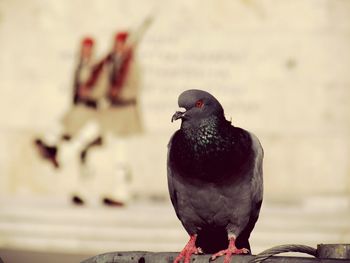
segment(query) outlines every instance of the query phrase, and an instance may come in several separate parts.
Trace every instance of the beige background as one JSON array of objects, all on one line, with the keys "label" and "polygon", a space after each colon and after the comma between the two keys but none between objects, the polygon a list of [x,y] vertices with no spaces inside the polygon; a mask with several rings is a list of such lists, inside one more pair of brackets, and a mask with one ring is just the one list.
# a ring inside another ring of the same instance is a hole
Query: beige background
[{"label": "beige background", "polygon": [[[77,44],[83,34],[90,34],[96,37],[98,54],[103,55],[110,47],[112,36],[117,29],[135,29],[147,15],[153,13],[156,19],[139,46],[138,55],[143,71],[143,83],[141,97],[141,104],[146,131],[144,135],[124,140],[128,150],[123,158],[130,160],[133,177],[132,192],[141,195],[167,196],[165,163],[167,142],[174,131],[179,127],[179,123],[170,123],[170,119],[177,106],[177,96],[184,90],[191,88],[203,89],[213,93],[223,104],[227,118],[232,120],[234,124],[252,131],[260,138],[265,150],[265,192],[267,198],[276,199],[302,198],[310,195],[331,194],[350,194],[349,163],[350,78],[348,74],[350,63],[350,2],[345,0],[251,1],[208,0],[202,1],[85,1],[29,1],[9,0],[0,2],[0,92],[0,189],[1,193],[63,193],[76,173],[75,155],[66,155],[68,170],[61,171],[59,175],[37,157],[31,146],[31,140],[35,135],[54,131],[62,115],[69,105],[73,70]],[[113,146],[101,158],[112,161]]]},{"label": "beige background", "polygon": [[[350,121],[350,0],[192,0],[145,0],[141,1],[131,0],[1,0],[0,6],[0,256],[7,262],[48,262],[61,262],[63,257],[68,263],[101,253],[112,251],[180,251],[188,238],[169,202],[149,202],[149,200],[169,200],[166,181],[166,146],[170,137],[181,123],[170,123],[171,115],[177,110],[177,97],[182,91],[192,88],[203,89],[213,93],[222,103],[227,117],[236,125],[254,132],[260,139],[265,151],[265,198],[258,223],[251,237],[253,254],[280,244],[303,244],[315,247],[319,243],[349,243],[350,237]],[[143,72],[141,92],[141,105],[145,130],[144,134],[127,138],[109,138],[106,146],[90,154],[89,171],[97,181],[79,180],[78,144],[95,129],[92,123],[77,140],[61,149],[59,157],[64,168],[56,172],[50,165],[39,158],[33,147],[33,137],[40,135],[52,135],[59,130],[60,119],[70,106],[73,74],[78,43],[83,35],[90,34],[97,39],[97,56],[103,56],[110,47],[114,33],[121,29],[135,29],[149,13],[155,16],[154,22],[139,45],[137,56]],[[98,195],[111,191],[124,198],[135,196],[140,198],[123,208],[111,209],[101,204]],[[89,198],[86,206],[78,208],[69,203],[69,193],[77,190],[84,191]],[[124,183],[123,176],[130,171],[132,176],[131,186]]]}]

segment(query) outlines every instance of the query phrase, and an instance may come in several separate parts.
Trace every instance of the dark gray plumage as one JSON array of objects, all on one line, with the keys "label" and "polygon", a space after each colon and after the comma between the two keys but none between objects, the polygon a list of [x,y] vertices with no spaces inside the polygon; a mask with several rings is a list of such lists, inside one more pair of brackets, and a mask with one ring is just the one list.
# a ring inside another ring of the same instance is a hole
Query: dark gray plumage
[{"label": "dark gray plumage", "polygon": [[184,112],[177,111],[171,120],[182,119],[181,127],[172,137],[168,146],[168,184],[171,200],[178,217],[191,238],[189,242],[174,262],[179,262],[183,257],[185,262],[189,262],[191,254],[200,252],[199,246],[205,253],[212,253],[229,247],[228,249],[217,254],[212,258],[226,254],[225,262],[229,261],[231,254],[247,253],[247,250],[242,250],[238,248],[245,248],[250,250],[249,237],[258,218],[263,196],[263,185],[262,172],[263,150],[257,137],[245,130],[233,126],[224,118],[224,111],[220,103],[209,93],[199,90],[188,90],[179,95],[178,106],[185,108]]}]

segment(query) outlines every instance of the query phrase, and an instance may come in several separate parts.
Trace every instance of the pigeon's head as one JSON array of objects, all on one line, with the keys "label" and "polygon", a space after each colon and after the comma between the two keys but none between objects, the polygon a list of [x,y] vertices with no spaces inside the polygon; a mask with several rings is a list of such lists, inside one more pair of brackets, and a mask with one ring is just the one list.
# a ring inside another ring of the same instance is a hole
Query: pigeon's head
[{"label": "pigeon's head", "polygon": [[193,89],[182,92],[178,99],[178,103],[179,107],[185,108],[185,111],[177,111],[173,116],[171,121],[174,121],[181,118],[183,123],[188,122],[194,123],[198,123],[206,119],[213,118],[220,119],[224,119],[224,111],[221,105],[217,99],[209,93],[202,90]]}]

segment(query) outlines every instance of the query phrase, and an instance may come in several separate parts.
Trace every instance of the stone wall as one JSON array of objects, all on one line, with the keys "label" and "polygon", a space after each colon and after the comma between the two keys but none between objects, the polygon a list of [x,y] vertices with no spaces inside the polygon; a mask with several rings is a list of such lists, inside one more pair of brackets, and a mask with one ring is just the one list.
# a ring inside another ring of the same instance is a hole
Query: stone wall
[{"label": "stone wall", "polygon": [[[23,1],[15,0],[0,2],[0,73],[0,110],[0,188],[1,192],[16,192],[20,190],[38,192],[65,191],[64,185],[70,184],[70,173],[77,173],[72,167],[60,173],[65,182],[60,189],[56,187],[57,173],[37,158],[31,144],[33,136],[54,130],[70,103],[71,84],[77,44],[83,34],[93,34],[98,42],[98,56],[104,55],[111,44],[112,36],[117,29],[135,29],[147,15],[153,13],[156,19],[139,46],[137,56],[142,66],[143,76],[141,103],[146,131],[144,135],[125,139],[133,177],[132,191],[140,195],[166,195],[166,145],[171,135],[178,127],[180,123],[170,123],[170,119],[177,107],[177,97],[184,89],[197,88],[212,92],[223,104],[227,118],[232,120],[234,125],[246,128],[258,135],[265,149],[265,191],[267,196],[273,198],[286,198],[305,197],[311,194],[350,194],[349,163],[350,78],[348,74],[350,63],[350,2],[345,0],[271,1],[244,0],[238,1],[221,0],[173,1],[168,0],[126,1],[116,0],[44,1],[39,0]],[[110,152],[102,158],[108,159]]]}]

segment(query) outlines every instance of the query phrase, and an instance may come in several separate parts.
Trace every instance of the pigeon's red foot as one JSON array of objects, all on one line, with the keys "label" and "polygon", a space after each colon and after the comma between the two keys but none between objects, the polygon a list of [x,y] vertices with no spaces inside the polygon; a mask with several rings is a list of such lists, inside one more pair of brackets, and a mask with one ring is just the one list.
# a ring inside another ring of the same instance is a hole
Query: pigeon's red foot
[{"label": "pigeon's red foot", "polygon": [[234,238],[230,238],[228,247],[226,250],[222,250],[212,255],[211,259],[210,259],[211,261],[216,259],[218,257],[225,255],[224,262],[225,263],[230,263],[231,261],[231,256],[235,254],[248,254],[249,252],[249,250],[245,248],[239,249],[235,246],[235,240]]},{"label": "pigeon's red foot", "polygon": [[183,263],[190,263],[190,259],[192,254],[201,254],[203,253],[201,248],[197,247],[199,248],[196,247],[195,243],[197,236],[198,235],[192,235],[190,238],[190,239],[184,248],[176,258],[173,263],[177,263],[181,262],[182,259],[184,259]]}]

